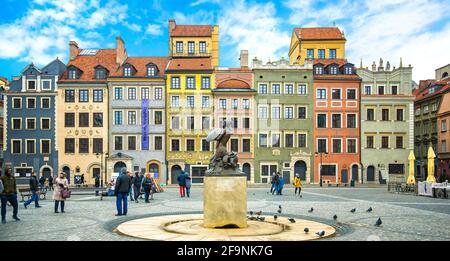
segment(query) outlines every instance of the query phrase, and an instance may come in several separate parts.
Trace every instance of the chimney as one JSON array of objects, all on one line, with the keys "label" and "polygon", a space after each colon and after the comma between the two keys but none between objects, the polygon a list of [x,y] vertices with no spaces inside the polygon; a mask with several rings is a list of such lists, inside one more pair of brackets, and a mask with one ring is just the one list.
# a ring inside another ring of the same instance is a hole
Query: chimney
[{"label": "chimney", "polygon": [[123,39],[119,36],[117,37],[116,38],[116,63],[120,66],[125,62],[128,57],[127,52],[125,48],[125,44]]},{"label": "chimney", "polygon": [[70,56],[70,60],[74,60],[78,55],[80,52],[78,45],[75,41],[70,41],[69,44]]},{"label": "chimney", "polygon": [[248,50],[241,50],[240,55],[240,59],[239,57],[240,63],[241,68],[248,68],[249,63]]},{"label": "chimney", "polygon": [[170,19],[169,22],[169,36],[174,29],[175,29],[176,25],[176,21],[174,19]]}]

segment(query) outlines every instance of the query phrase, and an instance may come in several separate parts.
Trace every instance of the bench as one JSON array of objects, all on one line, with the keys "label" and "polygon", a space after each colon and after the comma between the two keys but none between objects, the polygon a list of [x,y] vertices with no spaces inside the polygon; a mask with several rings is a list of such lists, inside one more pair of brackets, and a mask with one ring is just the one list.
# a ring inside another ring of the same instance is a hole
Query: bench
[{"label": "bench", "polygon": [[107,192],[107,188],[105,187],[98,187],[100,188],[92,187],[69,187],[70,190],[72,195],[82,195],[94,193],[95,196],[97,190],[100,197],[100,200],[103,200],[103,195]]}]

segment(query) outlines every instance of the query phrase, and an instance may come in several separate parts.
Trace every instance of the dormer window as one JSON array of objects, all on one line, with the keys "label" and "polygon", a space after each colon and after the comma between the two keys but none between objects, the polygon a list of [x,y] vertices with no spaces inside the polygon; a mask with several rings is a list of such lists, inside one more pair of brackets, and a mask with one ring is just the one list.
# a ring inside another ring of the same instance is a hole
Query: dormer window
[{"label": "dormer window", "polygon": [[73,68],[74,69],[70,69],[68,72],[68,78],[71,79],[77,79],[77,70]]},{"label": "dormer window", "polygon": [[125,67],[124,70],[124,76],[126,77],[130,77],[131,75],[131,67],[129,66],[127,67]]},{"label": "dormer window", "polygon": [[353,71],[352,67],[348,66],[346,66],[344,70],[344,71],[346,75],[349,75],[353,74]]},{"label": "dormer window", "polygon": [[315,69],[315,74],[318,75],[322,75],[323,73],[323,67],[321,66],[316,66]]},{"label": "dormer window", "polygon": [[151,77],[152,76],[156,76],[156,71],[157,73],[156,66],[152,65],[148,65],[147,68],[147,76]]},{"label": "dormer window", "polygon": [[336,66],[331,66],[330,69],[330,74],[335,75],[337,75],[338,69],[338,67]]},{"label": "dormer window", "polygon": [[105,69],[101,68],[97,68],[95,71],[95,79],[99,80],[102,79],[106,79],[106,73]]}]

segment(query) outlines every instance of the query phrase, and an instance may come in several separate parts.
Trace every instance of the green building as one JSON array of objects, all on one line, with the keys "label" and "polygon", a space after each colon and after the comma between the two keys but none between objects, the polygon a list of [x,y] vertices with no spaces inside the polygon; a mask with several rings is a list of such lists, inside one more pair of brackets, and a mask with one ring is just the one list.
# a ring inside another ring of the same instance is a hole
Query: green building
[{"label": "green building", "polygon": [[303,181],[307,183],[312,182],[313,168],[313,114],[313,78],[312,63],[308,63],[303,66],[295,65],[289,65],[289,61],[283,59],[265,64],[255,58],[253,61],[254,85],[257,91],[255,99],[257,110],[254,114],[254,119],[256,123],[255,165],[255,182],[270,183],[271,175],[275,172],[280,172],[286,184],[293,182],[294,174],[298,173]]}]

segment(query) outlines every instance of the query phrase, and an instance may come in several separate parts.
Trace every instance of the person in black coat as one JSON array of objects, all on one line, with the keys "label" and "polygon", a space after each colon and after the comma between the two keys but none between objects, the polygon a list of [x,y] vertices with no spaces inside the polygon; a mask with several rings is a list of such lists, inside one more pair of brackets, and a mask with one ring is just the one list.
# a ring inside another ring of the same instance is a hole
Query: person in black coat
[{"label": "person in black coat", "polygon": [[45,178],[43,174],[39,179],[39,184],[41,189],[44,189],[45,187]]},{"label": "person in black coat", "polygon": [[[101,177],[97,176],[95,178],[95,187],[98,188],[100,187],[100,178]],[[99,194],[99,192],[97,189],[96,191],[96,196],[100,195]]]},{"label": "person in black coat", "polygon": [[120,172],[119,176],[116,180],[115,188],[116,202],[117,212],[116,216],[128,215],[127,214],[128,206],[127,201],[128,195],[131,188],[131,179],[127,174],[127,170],[124,166]]},{"label": "person in black coat", "polygon": [[53,188],[53,177],[51,176],[49,176],[48,179],[49,190],[52,190]]},{"label": "person in black coat", "polygon": [[185,197],[186,193],[186,179],[187,175],[184,171],[178,176],[177,180],[179,184],[180,194],[181,197]]},{"label": "person in black coat", "polygon": [[39,202],[39,194],[38,196],[39,188],[39,183],[36,176],[36,172],[34,171],[33,170],[29,183],[30,188],[32,195],[30,199],[24,203],[24,207],[27,208],[27,206],[31,204],[31,202],[35,201],[35,206],[36,208],[40,208]]},{"label": "person in black coat", "polygon": [[138,172],[136,172],[135,175],[132,180],[134,195],[134,199],[135,203],[139,203],[138,200],[138,199],[140,195],[142,181],[142,177],[140,176]]}]

